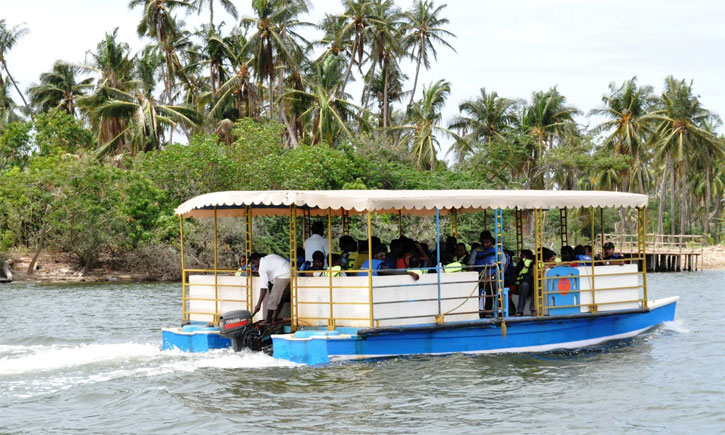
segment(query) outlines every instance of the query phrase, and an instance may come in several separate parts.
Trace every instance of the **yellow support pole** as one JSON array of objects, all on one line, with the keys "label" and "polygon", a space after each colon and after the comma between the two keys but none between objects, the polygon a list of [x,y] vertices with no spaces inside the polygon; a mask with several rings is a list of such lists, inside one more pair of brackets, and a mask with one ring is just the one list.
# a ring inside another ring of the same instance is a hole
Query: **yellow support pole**
[{"label": "yellow support pole", "polygon": [[217,217],[218,217],[217,210],[217,205],[214,208],[214,271],[215,293],[215,312],[213,322],[217,326],[220,315],[219,314],[219,308],[218,285],[218,240]]},{"label": "yellow support pole", "polygon": [[184,255],[184,239],[183,216],[179,216],[180,224],[180,254],[181,260],[182,282],[182,322],[187,321],[187,307],[186,288],[187,286],[186,281],[186,277]]},{"label": "yellow support pole", "polygon": [[[600,215],[600,245],[599,243],[600,251],[600,257],[603,258],[604,254],[603,255],[604,234],[604,216],[603,207],[599,207]],[[594,255],[594,247],[592,251],[593,257]]]},{"label": "yellow support pole", "polygon": [[[370,327],[374,327],[373,295],[372,276],[372,234],[371,217],[371,213],[368,209],[367,214],[367,221],[368,243],[368,277],[369,307],[369,311]],[[399,210],[399,217],[401,212]]]},{"label": "yellow support pole", "polygon": [[541,209],[534,209],[534,243],[536,255],[536,263],[534,285],[534,298],[536,315],[538,316],[543,315],[543,276],[544,272],[543,255],[543,217]]},{"label": "yellow support pole", "polygon": [[[292,332],[296,332],[298,325],[298,302],[297,263],[297,254],[296,250],[297,244],[297,212],[296,207],[293,203],[290,207],[289,228],[290,246],[289,244],[290,256],[290,291],[291,299],[290,303],[291,317],[291,323],[290,327]],[[303,216],[303,223],[304,221],[304,214]]]},{"label": "yellow support pole", "polygon": [[455,208],[450,210],[450,217],[451,235],[457,239],[458,237],[458,231],[457,212]]},{"label": "yellow support pole", "polygon": [[333,311],[333,284],[332,261],[332,234],[331,230],[332,226],[332,209],[328,207],[328,257],[327,261],[329,282],[329,306],[330,316],[328,320],[328,330],[335,330],[335,321]]},{"label": "yellow support pole", "polygon": [[523,247],[523,211],[517,207],[515,209],[515,216],[516,238],[516,250],[517,258],[520,258]]},{"label": "yellow support pole", "polygon": [[643,308],[648,308],[647,276],[646,255],[646,207],[638,208],[638,254],[641,259],[643,284]]},{"label": "yellow support pole", "polygon": [[567,208],[560,209],[560,231],[561,245],[562,247],[568,245],[568,213]]},{"label": "yellow support pole", "polygon": [[[398,225],[399,233],[398,238],[402,238],[402,210],[398,210]],[[368,212],[368,221],[369,219],[368,228],[368,232],[370,236],[370,215]]]},{"label": "yellow support pole", "polygon": [[349,235],[349,212],[348,212],[344,209],[342,209],[342,235]]},{"label": "yellow support pole", "polygon": [[245,273],[247,308],[249,312],[253,311],[254,304],[253,298],[254,300],[253,283],[253,273],[249,264],[249,260],[253,251],[253,235],[252,233],[253,229],[252,206],[245,206],[245,253],[247,260],[247,265],[245,269]]},{"label": "yellow support pole", "polygon": [[[598,313],[598,308],[596,303],[595,294],[595,271],[594,260],[592,256],[591,267],[591,296],[592,300],[590,309],[591,313]],[[593,207],[589,207],[590,216],[591,220],[590,227],[592,246],[594,246],[595,213]]]}]

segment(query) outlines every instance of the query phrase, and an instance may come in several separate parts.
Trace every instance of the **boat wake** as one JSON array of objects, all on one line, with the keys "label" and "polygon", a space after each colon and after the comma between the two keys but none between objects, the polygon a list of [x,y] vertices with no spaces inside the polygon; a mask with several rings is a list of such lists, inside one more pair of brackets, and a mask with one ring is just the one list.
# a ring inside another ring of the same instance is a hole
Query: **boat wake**
[{"label": "boat wake", "polygon": [[156,377],[178,372],[187,373],[203,369],[258,369],[274,367],[294,367],[298,365],[288,361],[279,360],[261,352],[246,351],[235,353],[229,348],[194,354],[178,351],[161,351],[157,344],[143,343],[117,343],[111,344],[51,345],[16,346],[0,345],[0,397],[11,397],[25,398],[65,390],[77,385],[90,384],[131,377]]},{"label": "boat wake", "polygon": [[662,329],[668,331],[680,333],[689,333],[694,332],[688,328],[685,322],[681,319],[675,319],[674,321],[670,321],[662,323]]}]

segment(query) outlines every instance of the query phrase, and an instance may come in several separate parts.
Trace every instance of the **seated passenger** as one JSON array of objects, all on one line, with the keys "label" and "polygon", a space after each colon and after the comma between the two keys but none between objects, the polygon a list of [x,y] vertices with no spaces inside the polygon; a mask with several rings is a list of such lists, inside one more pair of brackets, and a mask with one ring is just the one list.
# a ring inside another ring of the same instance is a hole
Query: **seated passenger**
[{"label": "seated passenger", "polygon": [[416,280],[423,274],[427,273],[427,270],[423,268],[423,261],[421,257],[417,254],[413,254],[409,259],[409,266],[408,273],[416,279]]},{"label": "seated passenger", "polygon": [[[325,259],[326,261],[325,254],[321,251],[315,251],[312,256],[312,262],[311,266],[309,270],[314,271],[322,271],[325,267]],[[313,274],[307,276],[322,276],[322,272],[314,272]]]},{"label": "seated passenger", "polygon": [[348,235],[343,235],[339,240],[339,244],[341,252],[340,265],[342,269],[346,270],[351,269],[354,265],[356,261],[358,255],[357,248],[357,244],[353,238]]},{"label": "seated passenger", "polygon": [[342,273],[342,268],[340,264],[341,255],[337,254],[332,254],[331,259],[332,266],[329,270],[325,270],[321,276],[329,277],[331,273],[333,278],[334,277],[347,276],[343,271]]},{"label": "seated passenger", "polygon": [[317,221],[312,224],[311,229],[312,234],[308,239],[304,241],[304,249],[305,261],[312,263],[312,255],[317,251],[321,251],[325,257],[328,253],[329,247],[328,238],[323,237],[324,229],[324,225],[321,221]]},{"label": "seated passenger", "polygon": [[443,272],[447,273],[451,273],[460,272],[463,270],[463,263],[459,261],[456,261],[452,254],[448,252],[443,252],[441,256],[441,262],[444,266],[443,267]]},{"label": "seated passenger", "polygon": [[[358,253],[354,264],[351,269],[354,270],[358,270],[362,269],[363,262],[367,260],[369,255],[368,240],[358,240]],[[373,249],[377,245],[372,244]]]},{"label": "seated passenger", "polygon": [[552,268],[557,266],[556,261],[556,256],[555,252],[547,248],[542,248],[542,258],[544,263],[542,266],[547,269]]},{"label": "seated passenger", "polygon": [[614,244],[611,242],[606,242],[603,247],[604,255],[602,260],[607,260],[605,264],[612,265],[620,265],[624,264],[624,261],[610,261],[613,260],[617,260],[625,258],[620,254],[616,253]]},{"label": "seated passenger", "polygon": [[562,265],[570,266],[572,267],[576,267],[579,265],[576,261],[574,250],[571,246],[567,245],[561,247],[561,261]]},{"label": "seated passenger", "polygon": [[577,245],[574,250],[575,258],[583,262],[578,265],[583,266],[591,266],[592,262],[592,257],[588,255],[586,255],[586,251],[584,246],[580,245]]},{"label": "seated passenger", "polygon": [[[372,275],[377,276],[380,269],[386,268],[385,263],[385,257],[387,252],[387,248],[384,244],[380,243],[373,248],[372,265]],[[359,276],[368,276],[367,270],[370,269],[369,264],[369,259],[365,259],[360,268],[361,271],[356,274]]]},{"label": "seated passenger", "polygon": [[387,268],[392,269],[397,269],[397,262],[398,258],[402,256],[402,247],[403,247],[401,239],[395,239],[390,242],[390,252],[386,256],[385,261]]},{"label": "seated passenger", "polygon": [[239,266],[235,274],[235,276],[246,276],[246,271],[247,259],[246,255],[241,255],[239,259]]},{"label": "seated passenger", "polygon": [[454,253],[453,260],[459,262],[463,264],[467,264],[469,257],[469,253],[467,252],[465,243],[460,242],[456,245]]}]

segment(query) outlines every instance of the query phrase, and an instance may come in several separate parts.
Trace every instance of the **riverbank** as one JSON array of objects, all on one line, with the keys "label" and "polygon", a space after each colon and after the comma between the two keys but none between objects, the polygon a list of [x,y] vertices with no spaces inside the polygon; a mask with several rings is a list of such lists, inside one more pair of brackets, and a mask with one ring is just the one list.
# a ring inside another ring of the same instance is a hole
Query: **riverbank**
[{"label": "riverbank", "polygon": [[[114,269],[107,264],[97,268],[89,269],[79,266],[72,255],[64,253],[44,253],[40,255],[36,265],[36,270],[31,274],[27,274],[27,269],[33,256],[25,253],[17,253],[9,255],[14,272],[13,280],[20,281],[43,282],[92,282],[127,281],[160,281],[148,271],[134,272]],[[725,245],[704,247],[702,266],[703,270],[725,270]]]}]

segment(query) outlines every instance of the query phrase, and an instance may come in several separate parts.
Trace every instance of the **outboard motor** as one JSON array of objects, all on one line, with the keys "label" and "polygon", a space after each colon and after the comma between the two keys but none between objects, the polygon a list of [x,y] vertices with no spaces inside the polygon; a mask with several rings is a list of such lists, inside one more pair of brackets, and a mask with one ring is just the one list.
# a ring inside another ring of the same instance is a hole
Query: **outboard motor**
[{"label": "outboard motor", "polygon": [[261,340],[262,332],[254,324],[250,312],[246,310],[235,310],[223,314],[220,318],[219,325],[220,335],[231,340],[233,350],[237,352],[246,347],[252,350],[261,350]]}]

